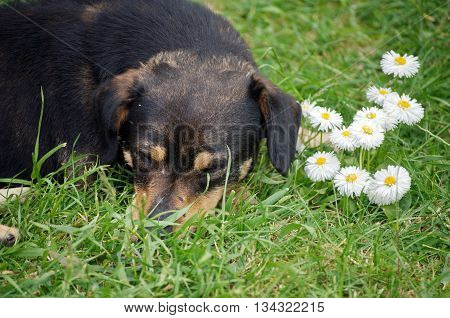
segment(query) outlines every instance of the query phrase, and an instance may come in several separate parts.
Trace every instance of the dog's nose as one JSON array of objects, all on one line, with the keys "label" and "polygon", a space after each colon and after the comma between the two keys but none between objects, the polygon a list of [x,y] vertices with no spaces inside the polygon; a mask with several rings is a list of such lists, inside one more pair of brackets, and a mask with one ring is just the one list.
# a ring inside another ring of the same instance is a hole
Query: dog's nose
[{"label": "dog's nose", "polygon": [[[158,196],[155,201],[157,203],[152,207],[151,207],[147,217],[155,221],[163,221],[169,216],[173,213],[174,209],[168,201],[165,196]],[[165,226],[160,226],[162,227],[161,234],[165,234],[170,233],[173,231],[173,226],[169,225]]]},{"label": "dog's nose", "polygon": [[155,201],[156,203],[152,206],[151,206],[148,214],[147,217],[158,221],[163,220],[169,216],[171,214],[167,211],[170,211],[171,209],[167,201],[164,196],[158,196]]}]

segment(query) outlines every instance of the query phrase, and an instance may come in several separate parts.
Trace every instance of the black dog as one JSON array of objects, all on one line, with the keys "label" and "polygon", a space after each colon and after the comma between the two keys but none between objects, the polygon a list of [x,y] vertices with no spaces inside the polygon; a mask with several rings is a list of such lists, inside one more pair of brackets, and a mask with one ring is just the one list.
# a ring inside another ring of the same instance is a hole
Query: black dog
[{"label": "black dog", "polygon": [[[255,163],[260,139],[267,138],[270,161],[281,174],[287,174],[294,155],[301,111],[295,100],[259,74],[251,53],[241,37],[225,19],[199,5],[181,0],[54,0],[2,6],[0,13],[0,177],[29,177],[32,167],[31,155],[35,144],[41,106],[41,87],[46,98],[40,140],[40,154],[62,143],[69,145],[49,159],[44,166],[42,173],[52,172],[68,159],[72,149],[104,164],[111,164],[123,158],[135,171],[136,205],[147,214],[155,215],[164,211],[178,209],[193,203],[188,215],[215,207],[222,196],[227,172],[229,183],[236,183],[247,175]],[[140,217],[137,208],[133,217]]]}]

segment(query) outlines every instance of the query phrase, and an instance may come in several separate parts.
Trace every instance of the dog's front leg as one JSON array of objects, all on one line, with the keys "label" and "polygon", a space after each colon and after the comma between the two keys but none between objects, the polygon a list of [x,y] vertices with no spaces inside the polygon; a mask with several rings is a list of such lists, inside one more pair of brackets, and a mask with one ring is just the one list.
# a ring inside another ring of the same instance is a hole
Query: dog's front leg
[{"label": "dog's front leg", "polygon": [[[18,229],[6,226],[0,224],[0,245],[8,246],[12,246],[18,241],[19,237],[19,233]],[[0,204],[4,202],[12,197],[16,197],[20,199],[20,200],[24,200],[26,193],[31,189],[28,187],[20,187],[18,188],[0,189]]]}]

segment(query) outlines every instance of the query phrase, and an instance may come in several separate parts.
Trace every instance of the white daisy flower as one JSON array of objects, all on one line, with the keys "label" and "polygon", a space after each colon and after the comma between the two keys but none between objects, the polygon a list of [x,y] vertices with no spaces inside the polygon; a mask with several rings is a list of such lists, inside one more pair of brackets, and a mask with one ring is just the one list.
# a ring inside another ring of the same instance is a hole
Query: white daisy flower
[{"label": "white daisy flower", "polygon": [[371,102],[373,102],[381,106],[382,106],[388,94],[392,93],[392,89],[385,87],[376,88],[378,87],[372,85],[367,89],[366,94],[367,99]]},{"label": "white daisy flower", "polygon": [[315,182],[320,181],[331,180],[335,176],[339,169],[340,165],[339,161],[333,152],[316,152],[313,156],[309,157],[306,162],[305,171],[307,175],[311,180]]},{"label": "white daisy flower", "polygon": [[376,148],[380,146],[384,139],[384,132],[383,128],[379,125],[375,124],[372,122],[366,120],[364,121],[357,121],[352,123],[349,128],[351,133],[355,138],[356,142],[356,146],[367,150]]},{"label": "white daisy flower", "polygon": [[424,114],[424,108],[415,99],[411,99],[408,95],[404,94],[400,97],[398,93],[393,93],[388,96],[384,103],[383,107],[388,116],[393,116],[400,122],[410,125],[416,124],[423,118]]},{"label": "white daisy flower", "polygon": [[382,205],[388,205],[398,201],[409,191],[411,184],[411,179],[407,170],[400,166],[388,166],[387,169],[383,169],[375,173],[373,178],[369,181],[365,192],[371,202],[381,206]]},{"label": "white daisy flower", "polygon": [[410,55],[405,54],[402,56],[392,50],[385,53],[382,57],[380,64],[382,69],[385,74],[392,74],[400,78],[405,76],[408,77],[414,76],[418,71],[420,64],[417,57]]},{"label": "white daisy flower", "polygon": [[398,118],[395,116],[390,115],[383,110],[383,111],[385,114],[385,119],[383,127],[386,133],[386,131],[388,131],[392,130],[396,128],[399,122]]},{"label": "white daisy flower", "polygon": [[375,107],[366,107],[361,110],[357,111],[357,112],[354,117],[354,121],[368,121],[381,126],[382,128],[386,128],[384,127],[386,120],[386,114],[382,109]]},{"label": "white daisy flower", "polygon": [[312,101],[312,103],[309,99],[305,99],[307,100],[302,101],[300,105],[301,105],[302,113],[306,118],[309,118],[311,114],[312,111],[317,107],[316,102]]},{"label": "white daisy flower", "polygon": [[331,129],[338,128],[342,126],[343,119],[341,115],[335,111],[324,107],[316,106],[314,110],[311,113],[310,118],[312,126],[322,132],[327,131]]},{"label": "white daisy flower", "polygon": [[366,170],[353,166],[349,166],[341,169],[337,174],[334,179],[334,184],[340,194],[344,196],[358,197],[366,186],[367,182],[370,178],[370,174]]},{"label": "white daisy flower", "polygon": [[340,150],[352,151],[356,148],[355,139],[352,135],[349,128],[346,128],[345,126],[340,129],[341,128],[337,128],[333,129],[330,135],[330,141],[332,145],[336,148]]}]

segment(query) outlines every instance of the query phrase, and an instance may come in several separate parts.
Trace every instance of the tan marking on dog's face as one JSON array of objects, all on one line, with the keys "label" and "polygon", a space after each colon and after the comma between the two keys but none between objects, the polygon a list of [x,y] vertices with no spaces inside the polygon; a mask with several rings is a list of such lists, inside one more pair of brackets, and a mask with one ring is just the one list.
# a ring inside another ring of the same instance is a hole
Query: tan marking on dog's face
[{"label": "tan marking on dog's face", "polygon": [[143,217],[146,217],[155,205],[157,197],[161,195],[165,189],[169,188],[169,180],[166,176],[160,175],[154,175],[148,183],[144,184],[135,185],[135,197],[132,203],[132,215],[134,221],[140,219],[141,212],[143,213]]},{"label": "tan marking on dog's face", "polygon": [[205,169],[209,167],[213,159],[213,157],[211,153],[205,151],[199,153],[194,160],[194,169],[198,171],[204,170]]},{"label": "tan marking on dog's face", "polygon": [[209,210],[215,208],[222,197],[223,197],[224,187],[219,187],[199,196],[196,202],[191,210],[200,209]]},{"label": "tan marking on dog's face", "polygon": [[199,196],[195,201],[191,208],[187,211],[185,215],[177,221],[178,225],[174,229],[179,229],[184,223],[194,215],[197,214],[200,216],[215,208],[223,197],[224,187],[219,187]]},{"label": "tan marking on dog's face", "polygon": [[152,159],[158,162],[161,162],[165,160],[166,156],[166,150],[164,147],[160,146],[156,145],[158,146],[152,146],[150,149],[150,155]]},{"label": "tan marking on dog's face", "polygon": [[154,176],[148,184],[144,185],[135,186],[135,197],[132,203],[132,216],[134,221],[140,219],[140,213],[143,212],[143,216],[147,217],[150,212],[153,212],[158,203],[156,198],[164,198],[162,202],[165,206],[169,207],[169,210],[177,210],[182,209],[196,200],[196,196],[187,184],[183,182],[179,182],[171,183],[170,177],[160,175],[158,176]]},{"label": "tan marking on dog's face", "polygon": [[251,167],[252,161],[254,159],[250,158],[243,163],[240,168],[239,181],[243,180],[248,174]]},{"label": "tan marking on dog's face", "polygon": [[180,183],[176,185],[173,193],[171,193],[171,205],[176,209],[181,209],[185,207],[191,203],[196,199],[195,195],[189,187],[189,186],[184,183]]},{"label": "tan marking on dog's face", "polygon": [[133,163],[131,153],[128,151],[124,150],[123,153],[124,159],[127,164],[131,167],[133,167]]},{"label": "tan marking on dog's face", "polygon": [[[206,193],[200,194],[199,195],[194,193],[187,182],[181,181],[171,184],[168,178],[161,176],[156,176],[148,185],[143,185],[135,186],[135,197],[132,203],[132,220],[138,220],[142,217],[146,217],[151,213],[158,214],[163,211],[157,212],[157,198],[164,197],[164,205],[170,210],[178,210],[192,204],[192,206],[182,219],[182,222],[198,212],[201,215],[207,211],[216,207],[223,195],[224,187],[215,188]],[[166,189],[170,189],[168,193]]]},{"label": "tan marking on dog's face", "polygon": [[143,188],[135,187],[135,197],[132,203],[132,219],[135,220],[139,220],[141,212],[142,212],[144,217],[147,216],[148,212],[151,202],[151,197],[149,193],[152,189]]}]

